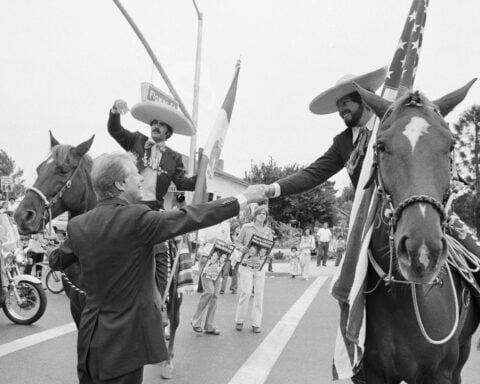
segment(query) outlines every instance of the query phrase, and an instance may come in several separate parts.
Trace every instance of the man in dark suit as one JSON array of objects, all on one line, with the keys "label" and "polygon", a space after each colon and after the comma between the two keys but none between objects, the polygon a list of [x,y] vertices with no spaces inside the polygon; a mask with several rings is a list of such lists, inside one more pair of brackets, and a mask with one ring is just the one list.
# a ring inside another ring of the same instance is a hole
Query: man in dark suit
[{"label": "man in dark suit", "polygon": [[155,286],[154,274],[155,268],[152,249],[155,244],[185,233],[216,224],[238,214],[241,205],[265,199],[265,188],[261,186],[249,187],[244,194],[194,206],[186,206],[178,210],[160,212],[154,211],[142,204],[134,204],[141,199],[143,177],[139,174],[132,154],[126,153],[100,156],[93,164],[92,181],[100,202],[96,208],[71,220],[68,225],[68,239],[50,255],[50,266],[56,270],[63,270],[78,259],[83,272],[83,286],[87,295],[86,304],[82,312],[78,334],[78,373],[80,384],[134,384],[142,382],[144,365],[168,360],[168,353],[164,343],[157,342],[164,337],[160,309],[161,298]]},{"label": "man in dark suit", "polygon": [[335,137],[332,145],[325,153],[309,166],[292,175],[282,179],[270,185],[268,193],[269,197],[275,197],[300,193],[320,185],[345,167],[355,188],[356,188],[360,174],[361,167],[368,143],[370,132],[365,126],[374,114],[362,101],[361,97],[351,82],[355,82],[365,88],[374,91],[384,82],[387,71],[386,67],[359,76],[348,75],[341,78],[336,85],[318,95],[310,104],[310,110],[316,114],[328,114],[338,112],[345,123],[347,128]]}]

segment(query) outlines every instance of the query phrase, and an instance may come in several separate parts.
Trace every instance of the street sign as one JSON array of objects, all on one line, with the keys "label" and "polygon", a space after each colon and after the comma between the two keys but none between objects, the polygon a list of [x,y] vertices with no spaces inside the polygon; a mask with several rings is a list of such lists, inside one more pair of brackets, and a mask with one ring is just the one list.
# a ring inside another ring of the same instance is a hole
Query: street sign
[{"label": "street sign", "polygon": [[0,179],[1,186],[1,190],[5,192],[12,192],[13,190],[13,177],[11,176],[1,176]]}]

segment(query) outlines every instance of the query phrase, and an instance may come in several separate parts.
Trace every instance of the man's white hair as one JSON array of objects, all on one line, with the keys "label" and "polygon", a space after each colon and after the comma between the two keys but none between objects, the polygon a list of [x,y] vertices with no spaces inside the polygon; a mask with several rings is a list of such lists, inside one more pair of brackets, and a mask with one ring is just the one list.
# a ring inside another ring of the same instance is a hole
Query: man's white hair
[{"label": "man's white hair", "polygon": [[131,152],[115,152],[108,154],[103,154],[94,160],[91,175],[93,186],[96,194],[99,200],[103,200],[109,198],[118,196],[121,192],[116,186],[114,182],[123,182],[128,175],[128,169],[126,164],[131,163],[136,166],[136,158]]}]

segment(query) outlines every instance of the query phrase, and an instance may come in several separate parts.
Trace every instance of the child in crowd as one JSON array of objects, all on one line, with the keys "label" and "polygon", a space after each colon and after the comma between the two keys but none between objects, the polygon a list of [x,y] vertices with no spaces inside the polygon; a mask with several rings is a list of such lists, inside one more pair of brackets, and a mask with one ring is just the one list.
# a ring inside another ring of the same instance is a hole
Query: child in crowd
[{"label": "child in crowd", "polygon": [[298,250],[296,246],[292,246],[291,249],[291,253],[289,258],[290,264],[290,268],[291,278],[295,278],[299,273],[299,255]]},{"label": "child in crowd", "polygon": [[344,240],[342,235],[339,235],[337,239],[336,250],[336,257],[335,266],[337,266],[339,265],[344,252],[346,248],[346,243]]}]

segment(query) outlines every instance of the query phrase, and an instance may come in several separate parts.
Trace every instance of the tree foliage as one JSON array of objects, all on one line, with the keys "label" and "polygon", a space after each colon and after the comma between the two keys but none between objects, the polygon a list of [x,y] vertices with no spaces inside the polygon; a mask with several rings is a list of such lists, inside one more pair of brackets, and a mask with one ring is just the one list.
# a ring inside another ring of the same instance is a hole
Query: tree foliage
[{"label": "tree foliage", "polygon": [[[23,170],[16,167],[15,162],[8,154],[7,152],[0,148],[0,176],[13,176],[13,197],[16,198],[25,194],[25,189],[23,175]],[[8,196],[11,197],[12,195]]]},{"label": "tree foliage", "polygon": [[453,131],[456,137],[456,142],[455,147],[456,151],[456,163],[460,174],[472,187],[471,191],[457,200],[454,206],[457,214],[467,223],[475,227],[478,233],[480,233],[480,172],[479,168],[480,144],[479,132],[480,126],[480,105],[473,105],[462,113],[459,118],[457,123],[453,124]]},{"label": "tree foliage", "polygon": [[[276,220],[285,223],[298,222],[302,228],[308,227],[313,228],[315,221],[328,222],[332,225],[335,224],[336,217],[336,213],[334,209],[335,195],[334,182],[328,181],[306,192],[295,195],[285,196],[270,200],[269,205],[270,215]],[[304,168],[296,163],[284,166],[279,166],[271,156],[269,161],[251,165],[251,169],[245,173],[245,180],[251,184],[270,184],[280,179],[295,173]]]}]

